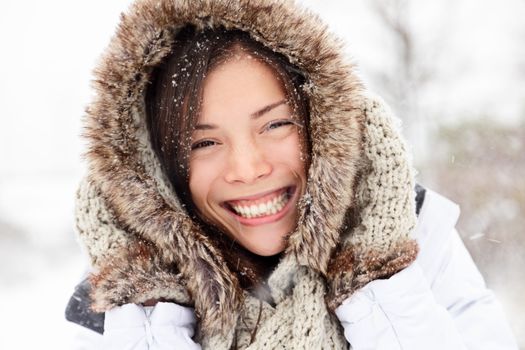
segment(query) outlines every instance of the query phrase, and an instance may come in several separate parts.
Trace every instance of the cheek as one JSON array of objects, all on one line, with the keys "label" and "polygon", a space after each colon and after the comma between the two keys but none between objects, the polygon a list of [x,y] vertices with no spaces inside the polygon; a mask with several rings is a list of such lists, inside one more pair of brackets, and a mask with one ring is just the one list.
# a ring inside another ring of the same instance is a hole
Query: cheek
[{"label": "cheek", "polygon": [[190,161],[190,166],[189,187],[192,199],[197,208],[202,211],[207,198],[212,190],[212,185],[214,181],[213,174],[217,174],[217,169],[214,169],[213,165],[206,162],[200,161]]},{"label": "cheek", "polygon": [[301,141],[301,138],[297,134],[289,137],[273,145],[268,153],[269,157],[273,158],[273,162],[285,165],[297,175],[303,179],[305,176],[305,166],[308,156],[306,148]]}]

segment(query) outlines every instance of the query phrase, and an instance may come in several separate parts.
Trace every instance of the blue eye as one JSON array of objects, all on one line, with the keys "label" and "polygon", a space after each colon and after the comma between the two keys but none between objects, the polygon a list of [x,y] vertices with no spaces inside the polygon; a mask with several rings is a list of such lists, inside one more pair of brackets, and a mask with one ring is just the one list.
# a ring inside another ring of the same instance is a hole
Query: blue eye
[{"label": "blue eye", "polygon": [[216,144],[216,142],[211,140],[203,140],[192,144],[191,146],[191,150],[194,150],[208,147],[212,146]]}]

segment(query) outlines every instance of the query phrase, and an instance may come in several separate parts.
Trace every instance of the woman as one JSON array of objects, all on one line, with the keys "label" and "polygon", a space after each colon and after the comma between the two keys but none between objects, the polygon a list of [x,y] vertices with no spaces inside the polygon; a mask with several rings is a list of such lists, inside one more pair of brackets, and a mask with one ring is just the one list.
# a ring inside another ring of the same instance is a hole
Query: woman
[{"label": "woman", "polygon": [[269,348],[322,349],[411,349],[516,348],[501,311],[454,230],[459,211],[456,205],[432,192],[415,188],[409,158],[389,112],[380,100],[369,95],[341,54],[339,45],[316,17],[284,1],[196,1],[140,0],[124,18],[96,73],[97,97],[88,110],[86,121],[89,173],[78,192],[77,228],[94,266],[90,278],[80,285],[67,310],[68,318],[100,333],[87,333],[88,346],[115,349],[252,349]]}]

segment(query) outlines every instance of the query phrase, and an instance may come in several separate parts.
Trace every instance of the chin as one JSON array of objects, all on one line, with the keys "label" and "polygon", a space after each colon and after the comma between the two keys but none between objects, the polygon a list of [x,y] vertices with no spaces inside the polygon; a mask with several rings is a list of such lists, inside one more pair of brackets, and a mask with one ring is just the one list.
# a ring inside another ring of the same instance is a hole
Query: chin
[{"label": "chin", "polygon": [[276,255],[284,251],[286,248],[285,234],[281,234],[268,237],[267,232],[264,232],[263,235],[252,241],[239,242],[244,248],[257,255],[267,257]]},{"label": "chin", "polygon": [[272,248],[266,249],[262,248],[254,249],[248,249],[248,250],[257,255],[264,257],[268,257],[276,255],[281,253],[285,250],[285,246],[284,245],[277,248]]},{"label": "chin", "polygon": [[276,255],[283,252],[286,247],[287,246],[283,244],[276,247],[266,248],[265,247],[257,249],[252,250],[251,252],[260,256],[271,256]]}]

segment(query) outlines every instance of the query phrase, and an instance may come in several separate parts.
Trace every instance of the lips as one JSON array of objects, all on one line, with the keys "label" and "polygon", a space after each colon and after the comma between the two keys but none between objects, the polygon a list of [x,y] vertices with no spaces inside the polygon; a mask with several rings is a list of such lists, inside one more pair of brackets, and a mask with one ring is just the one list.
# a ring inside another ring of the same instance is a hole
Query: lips
[{"label": "lips", "polygon": [[225,207],[236,215],[245,219],[260,218],[275,215],[281,212],[291,198],[295,190],[295,187],[286,187],[258,197],[247,199],[243,199],[224,202],[224,207]]}]

